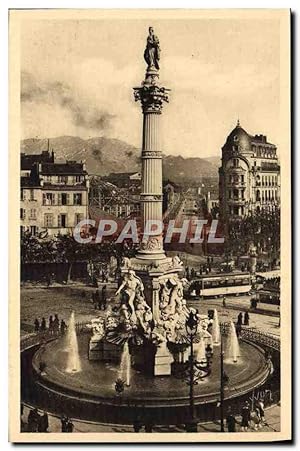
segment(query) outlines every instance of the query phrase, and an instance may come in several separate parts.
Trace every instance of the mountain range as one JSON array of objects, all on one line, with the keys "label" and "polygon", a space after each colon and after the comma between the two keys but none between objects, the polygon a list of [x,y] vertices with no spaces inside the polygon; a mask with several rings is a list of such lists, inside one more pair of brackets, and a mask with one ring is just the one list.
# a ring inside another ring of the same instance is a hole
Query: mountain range
[{"label": "mountain range", "polygon": [[[94,175],[107,175],[111,172],[131,172],[140,171],[141,167],[140,149],[120,140],[102,137],[96,137],[87,139],[71,136],[62,136],[49,139],[49,149],[54,151],[57,160],[85,160],[88,173]],[[191,179],[200,179],[208,177],[217,177],[220,161],[220,157],[199,158],[195,157],[189,158],[185,158],[181,156],[163,155],[163,169],[164,179],[169,179],[175,182]],[[29,138],[21,141],[21,151],[29,154],[40,153],[48,148],[48,139]]]}]

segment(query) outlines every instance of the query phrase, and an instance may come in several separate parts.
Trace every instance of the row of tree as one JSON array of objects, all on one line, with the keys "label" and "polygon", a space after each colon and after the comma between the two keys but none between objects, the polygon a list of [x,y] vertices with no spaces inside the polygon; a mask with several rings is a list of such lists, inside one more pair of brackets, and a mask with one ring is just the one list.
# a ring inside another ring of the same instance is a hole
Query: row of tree
[{"label": "row of tree", "polygon": [[231,221],[228,226],[227,248],[232,250],[233,254],[238,255],[249,251],[250,243],[253,243],[256,247],[259,253],[264,252],[268,254],[270,258],[276,258],[279,256],[280,244],[280,209],[276,207],[273,211],[267,211],[263,210],[252,214],[238,221]]},{"label": "row of tree", "polygon": [[68,263],[68,275],[67,279],[70,280],[73,264],[76,262],[108,262],[111,256],[116,258],[118,266],[120,265],[123,257],[132,257],[136,251],[136,246],[129,241],[118,244],[113,241],[105,241],[98,243],[92,242],[88,244],[79,243],[74,239],[72,235],[57,235],[51,238],[42,239],[25,233],[21,240],[21,264],[32,263]]}]

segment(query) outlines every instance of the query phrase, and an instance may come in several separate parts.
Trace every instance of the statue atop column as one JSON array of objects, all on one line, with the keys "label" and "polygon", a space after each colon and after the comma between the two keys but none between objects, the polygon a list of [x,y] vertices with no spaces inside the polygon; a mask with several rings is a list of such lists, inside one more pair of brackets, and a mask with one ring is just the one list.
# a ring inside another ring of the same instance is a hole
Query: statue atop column
[{"label": "statue atop column", "polygon": [[159,70],[160,50],[159,40],[157,36],[154,34],[154,30],[153,27],[149,27],[149,34],[147,38],[147,41],[146,48],[144,52],[144,58],[146,62],[148,65],[147,71],[152,70],[154,69]]}]

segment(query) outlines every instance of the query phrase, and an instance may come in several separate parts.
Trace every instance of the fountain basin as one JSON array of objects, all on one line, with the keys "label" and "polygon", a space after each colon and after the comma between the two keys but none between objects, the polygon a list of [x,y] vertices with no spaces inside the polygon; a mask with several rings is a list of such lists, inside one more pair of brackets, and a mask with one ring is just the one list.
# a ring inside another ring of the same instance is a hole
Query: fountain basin
[{"label": "fountain basin", "polygon": [[[131,368],[130,386],[126,387],[121,397],[117,397],[114,387],[116,380],[119,376],[120,367],[116,364],[88,360],[88,354],[89,334],[78,335],[78,345],[81,367],[81,371],[76,373],[66,373],[66,337],[52,341],[35,353],[32,360],[33,368],[38,378],[37,382],[42,390],[58,393],[66,399],[68,398],[101,403],[107,406],[116,404],[117,398],[119,406],[137,405],[162,407],[181,406],[189,406],[189,388],[185,381],[172,376],[153,377]],[[240,341],[241,360],[237,363],[225,362],[225,370],[231,381],[225,391],[225,398],[232,398],[242,395],[263,384],[269,375],[269,370],[265,360],[263,351],[256,345]],[[220,382],[220,371],[219,348],[216,348],[212,361],[212,368],[211,375],[195,387],[195,404],[198,405],[216,402],[219,398]],[[42,361],[47,365],[42,375],[39,370]],[[84,409],[81,413],[81,418],[85,417]],[[251,354],[251,360],[247,357]]]}]

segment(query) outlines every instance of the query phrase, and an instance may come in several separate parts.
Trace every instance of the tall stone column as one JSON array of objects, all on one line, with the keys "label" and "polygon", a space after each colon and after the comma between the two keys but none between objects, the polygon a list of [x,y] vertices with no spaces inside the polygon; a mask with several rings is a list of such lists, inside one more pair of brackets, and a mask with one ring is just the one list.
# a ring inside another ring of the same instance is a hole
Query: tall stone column
[{"label": "tall stone column", "polygon": [[[160,125],[163,103],[168,101],[168,95],[169,89],[160,86],[158,83],[159,74],[157,69],[148,67],[145,79],[141,87],[134,88],[135,100],[141,102],[143,117],[142,162],[142,182],[141,205],[143,230],[144,232],[147,221],[151,220],[158,221],[162,224],[162,160],[161,137]],[[163,244],[162,233],[144,237],[141,243],[137,258],[156,260],[166,258],[163,248]],[[153,231],[156,227],[153,224]]]}]

